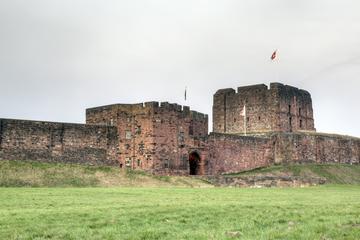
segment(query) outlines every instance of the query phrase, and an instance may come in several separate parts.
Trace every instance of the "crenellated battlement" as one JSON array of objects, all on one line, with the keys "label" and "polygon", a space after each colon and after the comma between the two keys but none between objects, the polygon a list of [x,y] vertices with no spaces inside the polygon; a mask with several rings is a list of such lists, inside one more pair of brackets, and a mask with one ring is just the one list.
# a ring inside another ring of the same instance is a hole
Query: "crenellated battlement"
[{"label": "crenellated battlement", "polygon": [[171,113],[169,112],[175,113],[179,113],[179,116],[193,118],[197,120],[207,120],[209,115],[201,113],[197,111],[191,110],[189,106],[184,106],[174,103],[150,101],[152,102],[148,102],[133,104],[114,104],[102,106],[91,108],[86,109],[86,116],[93,114],[99,114],[103,112],[125,112],[132,113],[141,112],[158,114]]},{"label": "crenellated battlement", "polygon": [[238,87],[237,90],[236,90],[232,88],[219,89],[214,95],[214,96],[223,95],[242,95],[261,94],[265,94],[273,92],[297,92],[297,93],[310,96],[310,94],[308,91],[295,87],[276,82],[273,82],[268,86],[264,84],[260,84],[245,86]]},{"label": "crenellated battlement", "polygon": [[270,83],[270,88],[269,90],[281,91],[292,92],[296,92],[296,93],[305,95],[310,96],[310,93],[307,91],[303,89],[298,88],[293,86],[287,85],[281,83],[273,82],[275,83]]}]

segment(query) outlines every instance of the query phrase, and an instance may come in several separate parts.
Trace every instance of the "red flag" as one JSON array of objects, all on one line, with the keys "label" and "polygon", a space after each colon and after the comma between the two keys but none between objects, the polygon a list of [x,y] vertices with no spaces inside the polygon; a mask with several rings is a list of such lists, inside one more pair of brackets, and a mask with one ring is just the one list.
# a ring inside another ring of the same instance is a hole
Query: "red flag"
[{"label": "red flag", "polygon": [[275,50],[271,56],[271,60],[274,60],[276,57],[277,50]]}]

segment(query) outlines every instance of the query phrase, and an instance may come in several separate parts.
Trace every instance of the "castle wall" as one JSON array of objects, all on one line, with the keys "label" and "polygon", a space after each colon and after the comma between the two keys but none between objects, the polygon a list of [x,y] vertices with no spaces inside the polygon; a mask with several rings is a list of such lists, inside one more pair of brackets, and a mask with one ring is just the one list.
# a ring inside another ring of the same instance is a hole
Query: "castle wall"
[{"label": "castle wall", "polygon": [[227,173],[233,173],[271,165],[274,161],[273,148],[274,144],[271,138],[264,138],[249,136],[241,136],[228,134],[210,133],[208,141],[208,147],[209,151],[208,156],[208,161],[207,172],[212,175]]},{"label": "castle wall", "polygon": [[5,119],[0,119],[0,160],[33,160],[47,162],[77,163],[95,165],[118,165],[117,156],[117,133],[116,128],[105,126],[90,126],[82,124],[57,123],[51,122]]},{"label": "castle wall", "polygon": [[[214,96],[213,109],[213,131],[220,133],[241,134],[245,134],[245,129],[248,134],[263,133],[274,131],[286,131],[288,132],[302,130],[315,130],[314,126],[312,104],[311,97],[308,92],[297,88],[277,83],[271,83],[269,89],[265,84],[241,87],[238,88],[237,92],[233,89],[223,89],[216,92]],[[240,114],[246,105],[246,118]]]},{"label": "castle wall", "polygon": [[312,104],[311,96],[309,92],[290,86],[277,83],[272,83],[270,86],[270,90],[276,92],[279,105],[278,113],[279,115],[278,128],[277,130],[289,132],[296,131],[307,130],[311,131],[315,131],[314,124]]},{"label": "castle wall", "polygon": [[[89,109],[86,110],[87,115],[86,120],[87,124],[111,124],[118,128],[120,156],[120,161],[124,167],[147,170],[153,172],[187,174],[189,170],[189,154],[192,149],[205,148],[201,144],[208,133],[208,116],[194,111],[190,111],[190,107],[185,107],[175,104],[152,102],[148,102],[143,104],[135,104],[131,105],[119,104]],[[110,122],[106,119],[112,119]]]},{"label": "castle wall", "polygon": [[275,163],[304,163],[308,162],[313,163],[335,163],[360,164],[360,139],[357,138],[339,135],[307,133],[279,133],[274,136],[276,143],[274,151],[275,155]]},{"label": "castle wall", "polygon": [[154,156],[154,171],[159,172],[177,172],[183,174],[189,174],[189,153],[194,149],[198,149],[203,148],[200,143],[204,142],[200,139],[207,137],[208,120],[207,116],[193,111],[186,107],[182,110],[175,105],[173,105],[166,103],[162,103],[160,107],[156,109],[157,114],[154,114],[154,140],[156,143],[156,150]]},{"label": "castle wall", "polygon": [[[311,95],[306,91],[278,83],[271,83],[269,89],[265,84],[241,87],[237,89],[223,89],[215,92],[213,108],[213,125],[214,133],[208,134],[208,116],[191,110],[187,107],[169,103],[149,102],[137,104],[117,104],[86,109],[86,124],[76,124],[4,119],[0,119],[0,160],[33,160],[51,162],[64,162],[97,165],[112,165],[127,168],[144,170],[158,174],[166,174],[189,175],[191,165],[193,174],[217,174],[238,172],[266,166],[276,163],[337,163],[360,164],[360,139],[346,136],[315,133]],[[240,115],[246,105],[246,118]],[[246,127],[247,136],[242,135],[245,133],[244,122]]]},{"label": "castle wall", "polygon": [[152,103],[147,103],[146,105],[140,104],[118,104],[88,109],[86,111],[86,124],[105,125],[111,125],[117,127],[118,135],[119,161],[122,167],[127,167],[133,169],[138,169],[151,170],[153,167],[153,152],[155,151],[155,147],[153,134],[152,107]]},{"label": "castle wall", "polygon": [[295,133],[271,133],[263,137],[245,136],[216,133],[210,133],[208,140],[208,147],[206,173],[211,175],[240,172],[257,168],[270,166],[272,164],[316,163],[322,164],[331,163],[360,164],[360,139],[348,136],[325,134],[306,132],[299,132]]}]

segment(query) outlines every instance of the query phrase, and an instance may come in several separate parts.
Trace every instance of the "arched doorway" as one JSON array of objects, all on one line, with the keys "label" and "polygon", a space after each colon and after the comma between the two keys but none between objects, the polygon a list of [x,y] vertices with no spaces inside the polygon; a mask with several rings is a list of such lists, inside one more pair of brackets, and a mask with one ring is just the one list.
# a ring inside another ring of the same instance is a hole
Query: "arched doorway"
[{"label": "arched doorway", "polygon": [[190,171],[190,175],[198,175],[199,173],[199,165],[201,160],[200,155],[196,152],[194,151],[189,154],[189,163]]}]

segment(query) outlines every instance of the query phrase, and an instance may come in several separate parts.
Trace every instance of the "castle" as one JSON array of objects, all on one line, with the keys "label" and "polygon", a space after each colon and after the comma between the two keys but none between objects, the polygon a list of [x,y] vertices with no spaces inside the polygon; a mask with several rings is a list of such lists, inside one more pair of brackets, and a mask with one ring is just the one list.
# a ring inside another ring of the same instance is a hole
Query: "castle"
[{"label": "castle", "polygon": [[6,119],[0,119],[0,160],[26,160],[115,166],[126,169],[144,170],[156,174],[193,175],[213,175],[238,172],[281,163],[337,163],[360,164],[360,138],[320,133],[315,131],[311,96],[307,91],[278,83],[271,83],[269,87],[263,84],[243,87],[236,89],[221,89],[214,94],[213,107],[213,132],[208,135],[208,116],[192,110],[188,107],[175,104],[152,102],[137,104],[117,104],[86,109],[86,124],[57,123],[52,122]]}]

